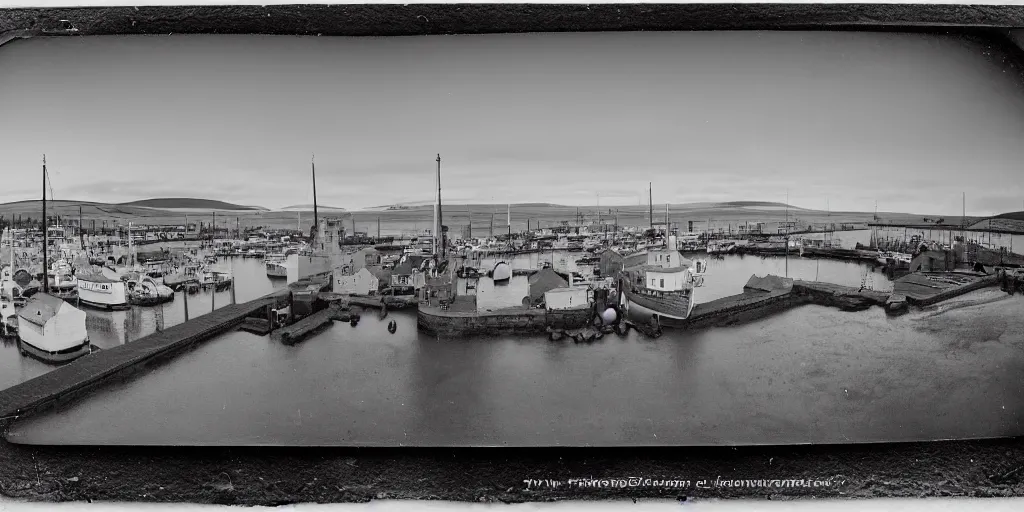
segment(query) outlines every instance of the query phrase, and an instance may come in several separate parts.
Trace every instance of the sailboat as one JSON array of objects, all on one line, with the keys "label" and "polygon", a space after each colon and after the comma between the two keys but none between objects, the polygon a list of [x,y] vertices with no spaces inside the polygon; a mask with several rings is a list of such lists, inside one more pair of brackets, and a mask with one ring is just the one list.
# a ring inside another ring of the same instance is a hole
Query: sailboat
[{"label": "sailboat", "polygon": [[[50,294],[49,280],[44,278],[42,293],[34,294],[17,313],[19,349],[23,355],[31,355],[46,362],[59,363],[70,361],[90,353],[91,347],[86,326],[86,314],[60,298]],[[42,211],[44,240],[43,241],[43,268],[48,268],[46,197],[47,177],[45,155],[43,161],[43,188]]]},{"label": "sailboat", "polygon": [[[655,321],[660,326],[677,327],[684,326],[696,302],[695,291],[704,285],[704,276],[708,268],[706,260],[692,260],[685,258],[679,250],[676,236],[666,233],[664,247],[658,248],[651,247],[647,251],[646,264],[624,269],[619,274],[618,283],[619,303],[628,316],[638,319]],[[653,220],[653,206],[651,208]]]},{"label": "sailboat", "polygon": [[[324,235],[328,226],[322,225],[318,213],[315,170],[315,160],[311,160],[311,167],[313,194],[314,231],[312,239],[311,250],[296,254],[289,255],[286,263],[287,277],[287,282],[292,283],[311,276],[327,273],[331,271],[331,261],[328,250],[332,248],[325,246]],[[333,240],[327,240],[328,244]]]}]

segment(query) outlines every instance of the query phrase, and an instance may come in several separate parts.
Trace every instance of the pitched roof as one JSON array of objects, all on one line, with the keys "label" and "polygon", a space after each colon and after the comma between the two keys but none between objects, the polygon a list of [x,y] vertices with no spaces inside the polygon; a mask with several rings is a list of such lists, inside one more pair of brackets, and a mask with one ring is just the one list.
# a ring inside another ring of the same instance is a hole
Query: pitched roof
[{"label": "pitched roof", "polygon": [[45,325],[59,310],[65,304],[63,300],[54,296],[44,293],[36,293],[28,300],[23,308],[18,313],[19,318],[41,326]]},{"label": "pitched roof", "polygon": [[391,272],[382,268],[378,266],[368,266],[364,268],[369,272],[375,277],[379,280],[383,282],[390,282],[391,276]]},{"label": "pitched roof", "polygon": [[394,268],[393,274],[398,275],[411,275],[413,271],[413,265],[409,261],[405,261]]},{"label": "pitched roof", "polygon": [[529,281],[529,292],[531,299],[535,301],[543,296],[545,292],[558,288],[563,288],[568,287],[568,282],[550,268],[545,268],[530,276]]}]

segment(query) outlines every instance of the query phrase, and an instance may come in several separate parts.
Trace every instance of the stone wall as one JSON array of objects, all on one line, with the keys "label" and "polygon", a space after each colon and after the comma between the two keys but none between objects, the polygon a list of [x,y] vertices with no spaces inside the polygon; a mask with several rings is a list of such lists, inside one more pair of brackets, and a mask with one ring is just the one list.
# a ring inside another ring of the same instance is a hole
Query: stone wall
[{"label": "stone wall", "polygon": [[510,334],[543,334],[549,326],[556,329],[567,329],[582,328],[589,324],[592,313],[592,308],[556,311],[546,311],[542,309],[510,308],[501,311],[477,313],[455,313],[449,314],[433,308],[428,309],[422,308],[418,311],[418,328],[431,335],[441,338],[450,338]]},{"label": "stone wall", "polygon": [[699,311],[696,308],[686,324],[685,328],[689,329],[715,327],[720,327],[757,320],[808,302],[806,297],[790,292],[778,292],[774,293],[765,293],[760,297],[744,299],[743,294],[736,296],[736,300],[730,303],[725,301],[715,301],[717,304],[709,304],[707,308]]}]

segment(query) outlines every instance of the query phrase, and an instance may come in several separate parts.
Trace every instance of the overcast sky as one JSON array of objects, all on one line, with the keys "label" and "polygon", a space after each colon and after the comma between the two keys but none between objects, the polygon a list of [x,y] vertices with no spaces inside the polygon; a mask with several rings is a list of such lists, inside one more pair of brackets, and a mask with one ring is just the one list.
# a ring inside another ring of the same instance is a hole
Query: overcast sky
[{"label": "overcast sky", "polygon": [[655,203],[742,200],[784,201],[810,208],[872,211],[877,199],[880,210],[954,214],[961,210],[961,191],[967,194],[968,214],[982,215],[1024,208],[1024,93],[1017,74],[985,56],[984,49],[947,38],[895,34],[706,32],[702,33],[549,34],[388,38],[350,38],[213,36],[88,37],[17,41],[0,48],[0,202],[38,198],[40,154],[47,153],[56,199],[120,202],[156,197],[201,197],[272,208],[311,203],[310,154],[316,153],[319,202],[348,209],[433,199],[435,156],[441,152],[445,202],[550,202],[575,205],[638,204],[652,180]]}]

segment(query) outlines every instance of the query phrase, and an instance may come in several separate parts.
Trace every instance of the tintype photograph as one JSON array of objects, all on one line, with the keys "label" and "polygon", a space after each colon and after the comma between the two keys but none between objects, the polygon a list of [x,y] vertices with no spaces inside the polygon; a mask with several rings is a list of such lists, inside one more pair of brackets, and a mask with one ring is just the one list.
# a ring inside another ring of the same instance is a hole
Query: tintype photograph
[{"label": "tintype photograph", "polygon": [[[5,458],[14,468],[0,477],[4,495],[37,499],[78,499],[105,495],[88,462],[92,456],[111,464],[139,449],[157,465],[160,453],[216,450],[466,448],[615,449],[855,446],[1015,438],[1024,432],[1024,143],[1024,54],[1011,37],[943,31],[786,31],[752,30],[351,37],[173,34],[26,38],[0,46],[0,410]],[[576,480],[514,480],[518,490],[548,486],[705,489],[804,487],[835,494],[855,469],[840,468],[795,480],[766,468],[764,474],[575,473]],[[197,501],[214,501],[262,477],[258,469],[225,469],[202,475]],[[186,500],[187,490],[168,498],[169,474],[147,480],[133,462],[122,470],[134,499]],[[298,483],[282,491],[226,501],[300,500]],[[1013,479],[1015,460],[987,461],[1002,478]],[[344,501],[344,496],[325,494],[301,500]],[[995,449],[1014,460],[1016,444]],[[365,482],[360,499],[379,495]]]}]

